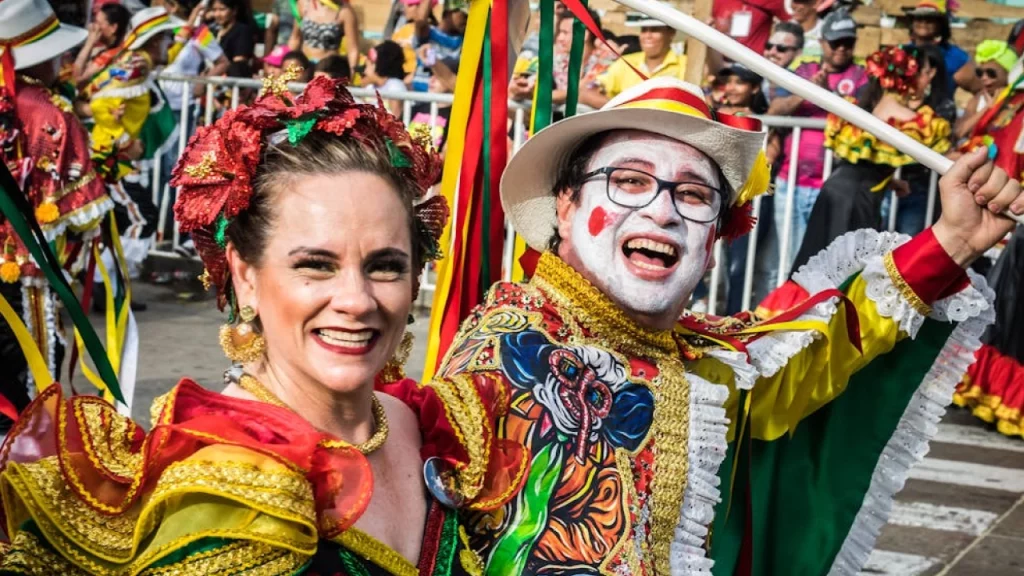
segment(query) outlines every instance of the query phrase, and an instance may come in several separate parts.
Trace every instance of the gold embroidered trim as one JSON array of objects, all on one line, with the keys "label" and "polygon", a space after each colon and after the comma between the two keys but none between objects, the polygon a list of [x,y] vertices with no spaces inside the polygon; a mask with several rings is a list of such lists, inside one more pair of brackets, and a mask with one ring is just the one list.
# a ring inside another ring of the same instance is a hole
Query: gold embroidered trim
[{"label": "gold embroidered trim", "polygon": [[276,576],[293,574],[308,561],[307,557],[260,542],[250,541],[237,541],[217,548],[190,556],[180,562],[141,572],[139,576],[207,576],[243,573],[247,576]]},{"label": "gold embroidered trim", "polygon": [[607,341],[613,349],[630,355],[647,356],[670,354],[678,354],[678,347],[670,331],[652,331],[639,326],[616,305],[570,266],[553,254],[546,252],[540,258],[531,284],[538,286],[544,293],[563,313],[565,317],[574,317],[599,339]]},{"label": "gold embroidered trim", "polygon": [[483,405],[470,375],[466,374],[458,374],[450,378],[432,380],[430,386],[436,391],[444,407],[446,418],[451,426],[459,442],[465,449],[469,457],[467,465],[458,472],[458,482],[457,491],[468,500],[473,500],[479,493],[483,485],[483,478],[487,468],[488,460],[487,448],[493,436]]},{"label": "gold embroidered trim", "polygon": [[109,405],[104,403],[83,401],[74,403],[75,417],[84,434],[83,443],[86,453],[94,465],[121,479],[126,480],[140,473],[143,459],[142,452],[131,452],[131,441],[136,432],[136,425],[129,418],[105,418]]},{"label": "gold embroidered trim", "polygon": [[[33,502],[25,501],[44,535],[52,542],[51,532],[43,529],[42,515],[61,528],[61,532],[77,543],[87,543],[103,556],[126,559],[130,556],[134,530],[138,517],[130,512],[112,516],[102,516],[73,494],[63,479],[57,456],[50,456],[32,463],[20,464],[11,463],[11,467],[23,472],[20,476]],[[9,478],[13,486],[19,486],[14,478]]]},{"label": "gold embroidered trim", "polygon": [[278,472],[263,470],[253,464],[234,462],[216,462],[196,460],[187,460],[171,464],[162,474],[149,499],[156,501],[177,493],[203,492],[241,500],[248,506],[252,506],[271,515],[281,517],[312,526],[316,522],[312,488],[305,478],[290,472]]},{"label": "gold embroidered trim", "polygon": [[405,558],[383,543],[357,528],[350,528],[333,539],[340,545],[380,567],[386,569],[395,576],[419,576],[419,569]]},{"label": "gold embroidered trim", "polygon": [[888,252],[883,258],[885,268],[890,278],[894,285],[906,301],[921,315],[927,317],[931,312],[931,307],[924,302],[914,291],[912,287],[906,282],[894,261],[892,252]]},{"label": "gold embroidered trim", "polygon": [[0,570],[8,572],[33,576],[52,576],[56,574],[63,576],[87,576],[87,573],[79,569],[49,549],[32,533],[19,531],[13,539],[8,549],[3,551],[0,563]]},{"label": "gold embroidered trim", "polygon": [[675,358],[668,358],[658,363],[659,374],[654,380],[655,406],[652,430],[655,441],[655,471],[652,490],[650,541],[657,574],[670,574],[670,548],[681,511],[681,507],[688,478],[688,447],[690,423],[690,388],[685,376],[685,370],[680,360]]}]

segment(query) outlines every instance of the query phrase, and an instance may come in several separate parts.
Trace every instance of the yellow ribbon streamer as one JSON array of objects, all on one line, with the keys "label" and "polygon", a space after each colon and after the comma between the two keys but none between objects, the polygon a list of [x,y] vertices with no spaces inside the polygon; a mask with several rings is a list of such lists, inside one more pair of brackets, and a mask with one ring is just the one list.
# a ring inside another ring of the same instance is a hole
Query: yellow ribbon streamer
[{"label": "yellow ribbon streamer", "polygon": [[[467,236],[468,218],[457,212],[457,189],[465,145],[465,138],[479,65],[482,55],[483,40],[490,8],[490,0],[472,0],[461,54],[460,73],[457,77],[454,104],[449,123],[449,137],[441,186],[441,193],[451,208],[451,217],[445,227],[438,244],[447,252],[452,244],[452,227],[457,219],[463,218],[463,239]],[[449,254],[437,264],[437,278],[430,322],[430,334],[439,334],[451,286],[455,263],[462,261],[462,254]],[[438,338],[430,338],[428,344],[422,380],[426,382],[433,376],[439,351]]]},{"label": "yellow ribbon streamer", "polygon": [[0,313],[11,328],[17,341],[25,356],[30,371],[35,383],[37,391],[41,392],[54,382],[53,378],[48,369],[47,362],[43,357],[35,341],[21,318],[13,309],[6,299],[0,294]]},{"label": "yellow ribbon streamer", "polygon": [[[111,283],[111,276],[102,259],[98,246],[93,246],[93,255],[106,290],[105,301],[106,305],[105,322],[106,328],[107,354],[113,370],[116,374],[120,374],[120,368],[127,331],[128,315],[130,310],[131,288],[127,274],[122,280],[125,286],[125,300],[120,311],[115,312],[114,299],[115,286]],[[103,397],[112,404],[116,401],[101,379],[89,367],[85,362],[84,344],[76,328],[75,333],[76,345],[79,351],[80,365],[82,372],[89,381],[101,391]],[[116,221],[111,219],[110,230],[112,239],[112,250],[122,271],[127,269]]]}]

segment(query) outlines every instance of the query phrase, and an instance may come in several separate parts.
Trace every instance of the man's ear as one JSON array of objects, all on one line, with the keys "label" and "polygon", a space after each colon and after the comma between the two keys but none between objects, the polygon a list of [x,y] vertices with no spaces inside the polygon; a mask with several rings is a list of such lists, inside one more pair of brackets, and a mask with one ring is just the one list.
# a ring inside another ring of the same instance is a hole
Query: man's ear
[{"label": "man's ear", "polygon": [[578,206],[574,199],[574,194],[571,189],[565,188],[556,195],[556,213],[558,221],[557,230],[559,236],[563,241],[568,240],[571,236],[572,221]]}]

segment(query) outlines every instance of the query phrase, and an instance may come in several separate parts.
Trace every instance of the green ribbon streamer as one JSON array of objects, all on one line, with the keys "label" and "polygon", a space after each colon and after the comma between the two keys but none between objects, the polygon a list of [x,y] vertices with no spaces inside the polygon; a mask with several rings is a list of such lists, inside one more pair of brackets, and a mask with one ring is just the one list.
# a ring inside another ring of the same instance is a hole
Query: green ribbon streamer
[{"label": "green ribbon streamer", "polygon": [[491,114],[493,82],[491,30],[491,22],[489,18],[485,31],[483,44],[482,75],[483,105],[482,117],[483,125],[482,200],[481,225],[481,265],[478,280],[480,286],[481,294],[486,294],[491,282],[490,277],[490,252],[491,184],[490,180],[492,159],[491,154],[491,125],[494,120]]},{"label": "green ribbon streamer", "polygon": [[[565,118],[576,115],[579,93],[579,84],[581,73],[583,49],[586,30],[584,24],[578,19],[574,19],[573,26],[573,32],[568,69],[567,88],[565,107]],[[579,0],[585,9],[588,5],[588,0]]]},{"label": "green ribbon streamer", "polygon": [[0,210],[10,223],[30,253],[50,284],[67,309],[102,380],[116,400],[125,403],[115,374],[100,340],[73,291],[64,276],[58,260],[47,242],[43,233],[35,221],[32,207],[27,197],[20,189],[7,167],[0,162]]},{"label": "green ribbon streamer", "polygon": [[553,61],[554,27],[554,0],[541,0],[540,9],[539,56],[533,132],[535,134],[550,124],[552,120]]}]

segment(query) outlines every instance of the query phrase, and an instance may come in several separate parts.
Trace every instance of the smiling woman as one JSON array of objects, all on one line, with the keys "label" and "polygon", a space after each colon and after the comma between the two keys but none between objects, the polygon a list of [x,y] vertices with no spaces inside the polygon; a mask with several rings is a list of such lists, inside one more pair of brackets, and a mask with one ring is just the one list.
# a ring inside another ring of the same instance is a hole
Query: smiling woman
[{"label": "smiling woman", "polygon": [[[421,422],[406,404],[380,390],[418,387],[401,376],[405,328],[424,262],[438,257],[438,238],[448,212],[443,199],[425,197],[439,175],[439,156],[413,139],[399,121],[382,108],[356,103],[339,82],[317,77],[297,99],[275,85],[251,107],[241,107],[197,132],[175,170],[173,184],[182,188],[174,211],[183,231],[191,232],[206,269],[205,277],[233,318],[221,331],[221,342],[235,366],[226,374],[227,388],[218,394],[185,379],[153,405],[154,426],[148,435],[99,398],[78,396],[64,402],[56,384],[29,407],[5,445],[0,476],[11,549],[0,549],[0,573],[238,573],[251,570],[277,574],[449,575],[479,573],[481,560],[469,549],[455,509],[428,495],[422,455],[445,457],[445,451],[429,447],[420,430],[440,428],[436,421]],[[481,399],[464,396],[435,403],[439,410],[468,414],[467,401],[479,410]],[[41,485],[60,486],[58,495],[39,497]]]}]

